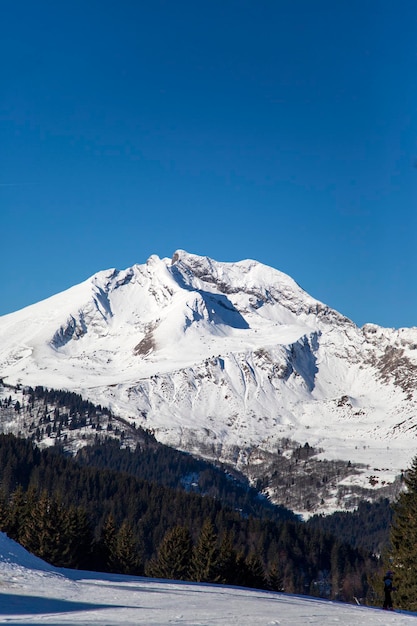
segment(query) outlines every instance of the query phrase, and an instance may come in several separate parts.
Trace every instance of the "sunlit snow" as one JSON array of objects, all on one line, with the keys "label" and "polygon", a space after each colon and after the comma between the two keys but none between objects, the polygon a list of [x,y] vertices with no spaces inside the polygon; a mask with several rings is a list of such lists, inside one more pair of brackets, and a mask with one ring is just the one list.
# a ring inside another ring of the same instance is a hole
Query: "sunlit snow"
[{"label": "sunlit snow", "polygon": [[87,399],[110,408],[116,414],[154,432],[158,440],[185,450],[198,450],[200,443],[220,450],[223,462],[232,459],[230,450],[256,448],[275,453],[282,437],[323,449],[322,457],[365,464],[362,474],[348,479],[370,489],[392,481],[408,466],[417,449],[417,329],[384,329],[372,324],[360,329],[344,316],[311,297],[287,275],[252,260],[224,263],[178,250],[171,259],[159,259],[155,254],[145,263],[122,271],[106,270],[68,290],[39,303],[0,318],[0,376],[6,383],[66,389],[80,393]]}]

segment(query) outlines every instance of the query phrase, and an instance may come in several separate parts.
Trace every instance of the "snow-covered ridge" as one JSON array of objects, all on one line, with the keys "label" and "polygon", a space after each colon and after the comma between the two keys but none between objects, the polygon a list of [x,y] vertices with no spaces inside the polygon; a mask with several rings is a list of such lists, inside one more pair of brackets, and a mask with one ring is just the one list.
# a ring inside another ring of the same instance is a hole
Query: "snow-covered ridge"
[{"label": "snow-covered ridge", "polygon": [[[391,481],[407,466],[416,449],[417,329],[386,329],[370,324],[360,329],[352,321],[309,295],[290,276],[252,260],[226,264],[178,250],[171,259],[151,256],[146,263],[120,271],[113,269],[102,271],[82,283],[37,304],[0,318],[0,377],[10,384],[38,385],[71,390],[96,403],[110,407],[114,413],[154,431],[160,441],[212,458],[236,464],[253,477],[253,462],[268,476],[273,466],[271,459],[286,438],[321,449],[321,459],[342,459],[364,464],[362,473],[343,479],[343,489],[381,486]],[[321,507],[340,506],[336,490]]]}]

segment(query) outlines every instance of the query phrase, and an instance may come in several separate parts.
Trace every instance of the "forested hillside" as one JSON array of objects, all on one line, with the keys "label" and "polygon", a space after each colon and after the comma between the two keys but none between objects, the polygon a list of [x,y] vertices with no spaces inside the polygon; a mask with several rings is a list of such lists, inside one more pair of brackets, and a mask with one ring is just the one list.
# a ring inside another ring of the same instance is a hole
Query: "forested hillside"
[{"label": "forested hillside", "polygon": [[[277,588],[345,599],[367,595],[368,578],[378,562],[369,554],[379,554],[387,544],[391,511],[388,499],[376,504],[362,503],[356,512],[314,517],[305,523],[284,507],[274,505],[261,493],[263,482],[251,487],[246,477],[231,467],[217,466],[157,442],[151,433],[118,418],[109,411],[84,400],[77,394],[42,387],[13,389],[3,385],[0,415],[2,431],[18,434],[20,439],[2,435],[0,449],[0,479],[3,527],[10,535],[47,560],[58,565],[191,579],[221,580],[237,584]],[[195,562],[201,554],[211,554],[209,571],[203,575]],[[310,449],[294,449],[295,458]],[[281,479],[286,485],[288,468],[284,468]],[[280,481],[277,465],[275,480]]]},{"label": "forested hillside", "polygon": [[65,455],[57,448],[41,450],[30,441],[18,439],[11,435],[0,435],[1,508],[0,512],[1,529],[39,556],[56,565],[119,572],[143,574],[272,588],[350,600],[355,596],[364,597],[368,589],[367,576],[376,568],[376,561],[365,553],[336,540],[332,536],[293,519],[262,519],[222,505],[218,499],[164,486],[130,475],[126,472],[79,465],[76,459]]},{"label": "forested hillside", "polygon": [[312,528],[319,529],[326,533],[330,533],[340,540],[354,547],[359,548],[378,555],[385,551],[389,542],[389,531],[393,515],[392,505],[386,497],[377,502],[362,501],[354,512],[337,512],[329,516],[314,516],[308,520],[307,525]]},{"label": "forested hillside", "polygon": [[250,486],[246,477],[228,468],[217,467],[207,462],[159,443],[152,445],[137,444],[136,448],[121,448],[116,440],[108,438],[103,442],[82,448],[75,456],[80,465],[119,471],[135,477],[168,487],[215,498],[225,505],[239,511],[245,516],[252,516],[276,520],[299,519],[292,512],[281,506],[273,504],[255,488]]},{"label": "forested hillside", "polygon": [[27,387],[17,389],[3,385],[3,390],[9,390],[13,395],[4,393],[4,398],[0,402],[0,423],[2,432],[8,432],[30,440],[40,447],[51,446],[75,455],[80,464],[126,472],[133,476],[169,487],[212,496],[248,515],[252,514],[259,516],[266,515],[274,519],[295,518],[294,514],[284,507],[271,504],[268,499],[260,494],[258,489],[250,486],[248,479],[234,468],[217,465],[178,451],[155,440],[151,433],[141,428],[137,428],[114,415],[107,409],[84,400],[80,395],[62,390],[49,389],[39,386],[35,388]]}]

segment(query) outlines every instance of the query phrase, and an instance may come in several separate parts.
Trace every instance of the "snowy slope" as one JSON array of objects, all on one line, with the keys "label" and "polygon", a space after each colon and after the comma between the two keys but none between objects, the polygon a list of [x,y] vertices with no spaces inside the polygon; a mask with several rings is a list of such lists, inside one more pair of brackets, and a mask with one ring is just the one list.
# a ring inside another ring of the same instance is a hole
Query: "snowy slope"
[{"label": "snowy slope", "polygon": [[320,458],[345,460],[365,464],[361,472],[343,479],[347,484],[370,487],[392,481],[416,454],[417,329],[384,329],[371,324],[360,329],[350,320],[308,295],[287,275],[250,259],[236,263],[221,263],[180,250],[170,260],[151,256],[146,263],[121,271],[103,271],[79,285],[35,305],[0,318],[0,377],[10,384],[39,385],[72,390],[155,432],[157,438],[176,447],[235,464],[251,475],[250,465],[261,464],[267,474],[271,471],[271,459],[286,438],[323,449]]},{"label": "snowy slope", "polygon": [[287,626],[317,624],[328,626],[336,623],[341,626],[388,626],[392,625],[405,626],[415,624],[417,615],[408,613],[388,613],[378,609],[347,605],[310,598],[256,590],[220,586],[185,583],[53,568],[28,553],[0,532],[0,623],[25,625],[34,624],[64,625],[75,624],[106,626],[121,624],[125,626],[181,624],[191,626],[261,626],[274,625]]}]

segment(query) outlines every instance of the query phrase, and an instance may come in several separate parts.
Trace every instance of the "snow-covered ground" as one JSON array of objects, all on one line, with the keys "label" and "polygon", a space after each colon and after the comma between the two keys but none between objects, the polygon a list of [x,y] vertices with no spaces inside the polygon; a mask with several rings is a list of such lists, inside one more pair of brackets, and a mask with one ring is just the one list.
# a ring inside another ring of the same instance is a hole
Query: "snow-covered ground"
[{"label": "snow-covered ground", "polygon": [[417,624],[417,614],[405,613],[388,613],[379,609],[348,605],[305,597],[231,587],[185,583],[71,570],[56,569],[30,554],[4,534],[0,532],[0,623],[25,625],[30,624],[55,626],[67,624],[77,624],[107,626],[121,624],[125,626],[185,624],[191,626],[260,626],[275,625],[286,626],[318,624],[322,626],[381,626]]}]

